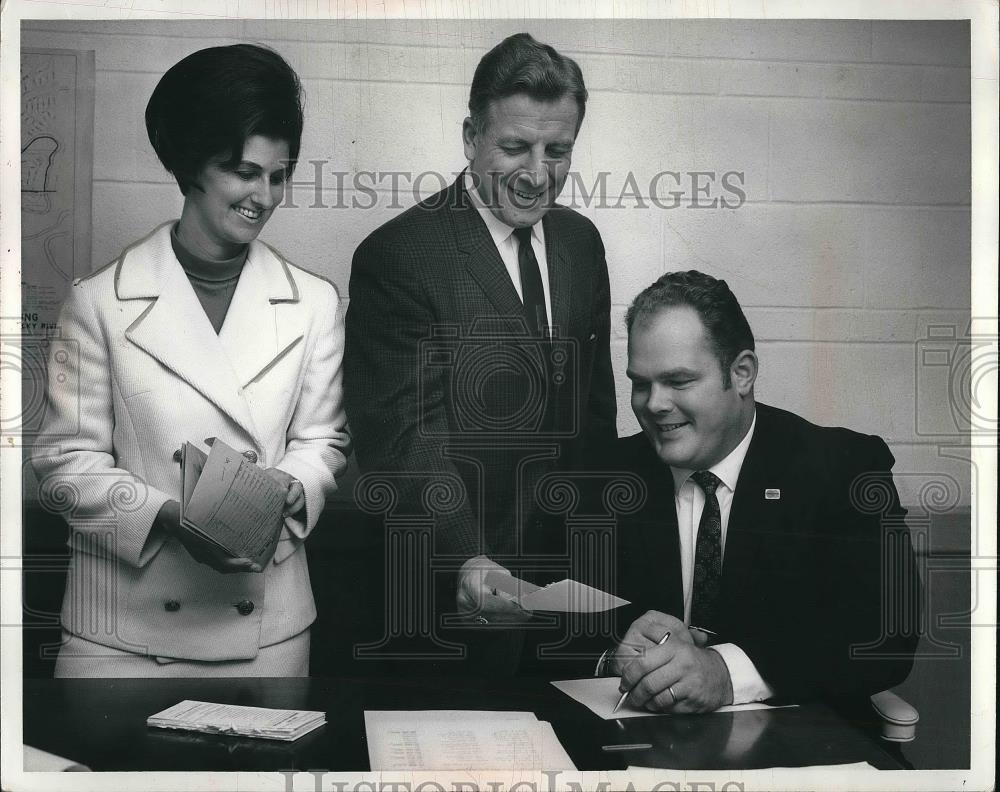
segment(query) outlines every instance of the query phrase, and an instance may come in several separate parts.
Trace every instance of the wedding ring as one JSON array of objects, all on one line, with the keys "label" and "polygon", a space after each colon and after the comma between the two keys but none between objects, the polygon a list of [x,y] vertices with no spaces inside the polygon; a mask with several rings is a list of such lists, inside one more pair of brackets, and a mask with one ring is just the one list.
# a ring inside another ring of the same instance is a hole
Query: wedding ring
[{"label": "wedding ring", "polygon": [[672,706],[677,703],[677,698],[675,694],[672,689],[672,686],[668,686],[668,691],[671,696],[672,700],[671,705]]}]

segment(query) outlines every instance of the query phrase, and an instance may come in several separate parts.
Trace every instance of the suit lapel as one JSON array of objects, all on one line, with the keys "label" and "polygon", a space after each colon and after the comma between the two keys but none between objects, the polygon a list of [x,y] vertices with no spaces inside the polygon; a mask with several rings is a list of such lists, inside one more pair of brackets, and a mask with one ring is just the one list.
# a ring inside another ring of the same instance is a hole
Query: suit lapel
[{"label": "suit lapel", "polygon": [[219,340],[235,371],[240,388],[244,388],[266,375],[268,370],[303,340],[305,316],[298,306],[299,298],[298,286],[288,265],[278,254],[263,243],[253,242],[224,323],[219,334]]},{"label": "suit lapel", "polygon": [[[769,500],[764,496],[767,489],[780,489],[788,465],[787,448],[783,448],[784,434],[774,426],[766,406],[757,404],[757,420],[752,439],[742,466],[733,499],[728,523],[723,572],[723,589],[729,589],[738,584],[740,576],[753,570],[761,536],[776,524],[776,514],[781,507],[780,500]],[[735,595],[739,592],[730,590]]]},{"label": "suit lapel", "polygon": [[262,375],[297,343],[302,343],[301,312],[291,309],[298,300],[298,289],[286,264],[261,243],[253,242],[221,333],[217,335],[171,248],[169,222],[122,255],[116,275],[116,292],[119,300],[148,299],[151,303],[125,331],[126,337],[204,396],[253,436],[258,437],[255,421],[243,393],[245,387]]},{"label": "suit lapel", "polygon": [[552,212],[558,212],[560,208],[555,207],[544,215],[543,222],[552,311],[550,322],[558,331],[559,338],[567,338],[571,336],[570,324],[573,288],[573,266],[567,246],[559,233]]},{"label": "suit lapel", "polygon": [[478,283],[499,314],[506,316],[523,316],[523,305],[517,294],[511,279],[489,232],[477,209],[471,205],[463,185],[464,172],[452,186],[447,197],[448,205],[454,207],[452,216],[458,250],[466,255],[464,263],[470,274]]},{"label": "suit lapel", "polygon": [[[651,607],[683,616],[683,594],[678,531],[672,476],[669,469],[656,455],[644,436],[639,435],[628,442],[635,442],[637,449],[635,460],[637,469],[647,486],[646,501],[634,522],[630,520],[623,525],[635,525],[635,535],[628,538],[630,560],[627,567],[642,570],[642,579],[631,581],[627,588],[636,595],[630,599],[644,610]],[[631,574],[627,568],[622,573]]]}]

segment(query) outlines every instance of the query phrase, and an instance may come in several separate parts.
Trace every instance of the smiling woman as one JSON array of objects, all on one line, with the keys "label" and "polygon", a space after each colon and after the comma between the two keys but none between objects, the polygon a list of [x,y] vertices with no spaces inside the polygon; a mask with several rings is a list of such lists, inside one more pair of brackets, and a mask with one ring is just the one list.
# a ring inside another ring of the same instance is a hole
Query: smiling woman
[{"label": "smiling woman", "polygon": [[178,238],[184,246],[207,258],[232,258],[259,234],[283,196],[289,152],[286,141],[255,135],[248,138],[243,147],[242,157],[235,170],[231,170],[218,158],[208,163],[200,176],[198,186],[187,194],[178,229]]},{"label": "smiling woman", "polygon": [[[169,69],[155,88],[144,114],[149,141],[185,196],[182,213],[124,251],[113,263],[74,284],[59,320],[63,338],[78,352],[60,363],[65,376],[49,381],[47,418],[32,454],[44,506],[67,517],[74,551],[62,609],[63,642],[56,667],[56,676],[308,676],[309,628],[316,615],[303,545],[346,463],[349,446],[341,400],[342,325],[334,286],[296,266],[256,239],[280,201],[299,152],[303,120],[299,78],[279,54],[260,46],[242,44],[198,50]],[[215,437],[241,452],[250,464],[259,464],[286,494],[273,557],[262,564],[235,557],[180,524],[181,471],[176,450],[188,441],[206,450]]]}]

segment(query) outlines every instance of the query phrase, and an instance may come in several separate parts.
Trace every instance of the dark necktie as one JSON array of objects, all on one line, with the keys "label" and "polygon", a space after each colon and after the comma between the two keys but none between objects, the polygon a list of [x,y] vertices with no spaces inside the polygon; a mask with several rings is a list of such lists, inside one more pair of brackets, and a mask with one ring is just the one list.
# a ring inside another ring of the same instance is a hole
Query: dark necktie
[{"label": "dark necktie", "polygon": [[697,471],[690,476],[705,493],[705,502],[699,525],[696,544],[693,587],[693,599],[691,611],[691,625],[717,629],[717,612],[721,589],[722,563],[721,536],[721,509],[715,492],[721,481],[710,471]]},{"label": "dark necktie", "polygon": [[518,242],[518,259],[523,305],[529,331],[533,336],[547,336],[548,321],[541,276],[538,263],[531,245],[531,227],[514,228],[514,234]]}]

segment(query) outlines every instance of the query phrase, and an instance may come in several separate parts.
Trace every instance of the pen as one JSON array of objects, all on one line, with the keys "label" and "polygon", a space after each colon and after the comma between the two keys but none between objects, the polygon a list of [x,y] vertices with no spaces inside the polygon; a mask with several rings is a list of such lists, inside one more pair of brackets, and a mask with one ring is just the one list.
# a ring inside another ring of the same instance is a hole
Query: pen
[{"label": "pen", "polygon": [[652,748],[652,745],[648,743],[637,743],[633,744],[607,745],[602,746],[602,750],[610,752],[615,751],[645,750]]},{"label": "pen", "polygon": [[[621,696],[611,713],[612,714],[617,712],[631,691],[627,689]],[[664,645],[671,635],[669,629],[657,643],[656,646],[660,646]]]}]

